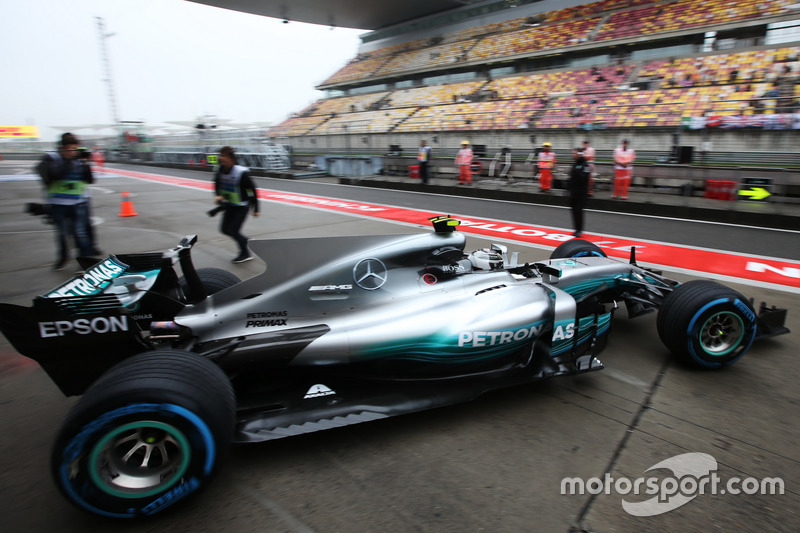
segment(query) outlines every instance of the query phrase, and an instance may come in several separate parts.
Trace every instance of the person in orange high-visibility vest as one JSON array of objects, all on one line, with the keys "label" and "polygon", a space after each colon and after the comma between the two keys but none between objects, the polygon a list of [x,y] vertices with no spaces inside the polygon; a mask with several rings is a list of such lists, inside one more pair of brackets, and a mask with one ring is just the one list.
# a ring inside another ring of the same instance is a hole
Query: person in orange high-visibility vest
[{"label": "person in orange high-visibility vest", "polygon": [[541,151],[538,156],[538,165],[540,172],[540,190],[543,192],[549,192],[552,185],[552,175],[556,162],[556,156],[555,152],[551,151],[551,143],[545,142]]},{"label": "person in orange high-visibility vest", "polygon": [[635,151],[629,147],[629,141],[624,139],[621,146],[615,149],[614,154],[615,171],[614,186],[614,190],[611,198],[628,199],[628,189],[630,185],[633,173],[633,166],[636,156]]},{"label": "person in orange high-visibility vest", "polygon": [[471,174],[471,165],[473,158],[473,152],[468,141],[464,140],[461,144],[461,148],[456,155],[455,162],[459,169],[459,184],[464,184],[468,185],[472,183]]}]

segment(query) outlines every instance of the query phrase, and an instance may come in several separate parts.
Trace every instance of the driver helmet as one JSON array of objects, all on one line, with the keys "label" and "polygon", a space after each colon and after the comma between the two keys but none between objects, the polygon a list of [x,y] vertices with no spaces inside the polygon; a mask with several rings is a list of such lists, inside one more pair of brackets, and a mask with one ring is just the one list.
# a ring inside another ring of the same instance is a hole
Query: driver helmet
[{"label": "driver helmet", "polygon": [[503,259],[500,254],[493,250],[484,248],[471,252],[468,257],[474,269],[479,270],[501,270],[503,267]]}]

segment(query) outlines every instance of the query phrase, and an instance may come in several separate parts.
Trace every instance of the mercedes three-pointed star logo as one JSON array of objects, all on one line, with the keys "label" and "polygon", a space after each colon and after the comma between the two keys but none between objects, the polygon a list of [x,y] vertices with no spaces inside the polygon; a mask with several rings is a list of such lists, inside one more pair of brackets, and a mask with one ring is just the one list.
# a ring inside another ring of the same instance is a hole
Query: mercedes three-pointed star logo
[{"label": "mercedes three-pointed star logo", "polygon": [[384,285],[388,278],[388,274],[386,266],[379,259],[373,258],[360,260],[353,269],[354,282],[361,288],[367,290],[374,290],[378,289]]}]

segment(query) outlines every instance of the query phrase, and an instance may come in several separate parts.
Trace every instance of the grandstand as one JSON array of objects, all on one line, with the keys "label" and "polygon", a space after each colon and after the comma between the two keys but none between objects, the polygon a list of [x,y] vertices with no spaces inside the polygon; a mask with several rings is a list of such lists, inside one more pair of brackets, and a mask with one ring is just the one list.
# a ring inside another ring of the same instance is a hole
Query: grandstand
[{"label": "grandstand", "polygon": [[621,136],[635,136],[637,148],[668,151],[676,141],[700,151],[712,146],[729,151],[797,153],[797,130],[800,125],[800,5],[796,0],[601,0],[597,2],[502,1],[471,4],[425,21],[411,21],[364,34],[358,54],[317,86],[327,95],[273,127],[268,134],[277,142],[292,145],[295,151],[323,145],[332,150],[354,147],[416,146],[420,138],[433,138],[434,149],[454,151],[463,137],[492,148],[508,145],[527,150],[547,139],[557,146],[574,146],[587,135],[599,149],[612,149]]}]

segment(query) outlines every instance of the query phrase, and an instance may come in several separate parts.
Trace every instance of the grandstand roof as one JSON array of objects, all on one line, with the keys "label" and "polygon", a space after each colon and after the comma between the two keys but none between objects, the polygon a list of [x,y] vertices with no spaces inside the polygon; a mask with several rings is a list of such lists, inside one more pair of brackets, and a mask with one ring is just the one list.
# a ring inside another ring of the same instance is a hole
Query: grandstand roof
[{"label": "grandstand roof", "polygon": [[400,2],[390,2],[371,0],[190,0],[198,3],[292,21],[359,29],[375,30],[410,20],[440,13],[467,5],[487,1],[485,0],[404,0]]}]

